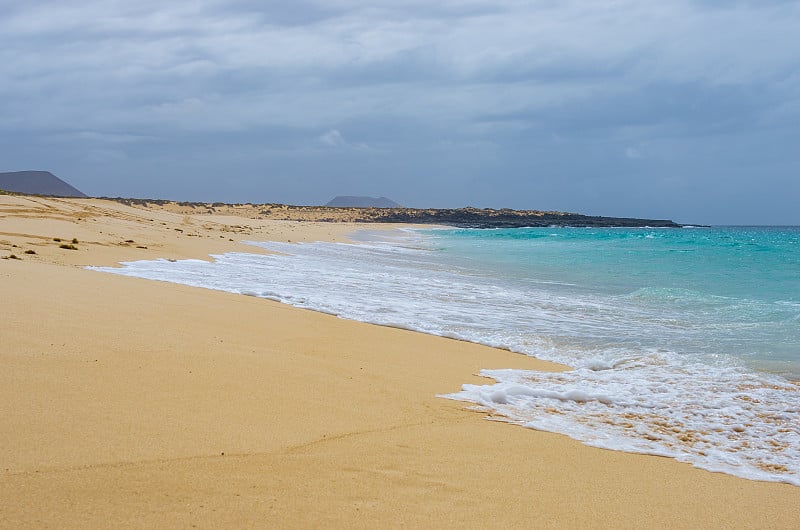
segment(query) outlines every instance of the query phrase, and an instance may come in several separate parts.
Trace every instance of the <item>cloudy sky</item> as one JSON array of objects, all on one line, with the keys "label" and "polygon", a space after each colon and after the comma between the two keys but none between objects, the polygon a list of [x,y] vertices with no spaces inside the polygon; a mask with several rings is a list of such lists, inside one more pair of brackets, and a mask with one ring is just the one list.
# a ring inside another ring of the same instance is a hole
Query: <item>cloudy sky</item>
[{"label": "cloudy sky", "polygon": [[533,208],[604,215],[666,218],[695,223],[800,224],[800,1],[786,0],[529,0],[386,0],[369,3],[353,0],[196,0],[191,2],[108,0],[0,0],[0,171],[39,169],[52,171],[88,194],[199,200],[320,204],[339,194],[384,195],[408,206]]}]

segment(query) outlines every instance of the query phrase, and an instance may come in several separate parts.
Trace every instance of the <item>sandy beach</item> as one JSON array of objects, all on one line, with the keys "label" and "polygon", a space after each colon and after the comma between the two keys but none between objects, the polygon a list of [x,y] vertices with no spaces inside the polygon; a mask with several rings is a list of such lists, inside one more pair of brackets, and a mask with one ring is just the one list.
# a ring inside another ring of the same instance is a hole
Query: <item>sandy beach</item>
[{"label": "sandy beach", "polygon": [[558,365],[474,344],[344,320],[257,298],[101,273],[82,268],[140,259],[210,259],[208,255],[232,251],[259,252],[242,240],[343,241],[361,224],[249,218],[232,211],[195,213],[178,207],[128,205],[97,199],[59,199],[0,195],[0,317],[0,528],[336,528],[649,527],[747,527],[794,528],[800,520],[800,487],[752,481],[696,469],[670,459],[594,449],[562,436],[486,420],[486,414],[435,396],[459,390],[462,384],[486,381],[474,375],[483,368],[564,369]]}]

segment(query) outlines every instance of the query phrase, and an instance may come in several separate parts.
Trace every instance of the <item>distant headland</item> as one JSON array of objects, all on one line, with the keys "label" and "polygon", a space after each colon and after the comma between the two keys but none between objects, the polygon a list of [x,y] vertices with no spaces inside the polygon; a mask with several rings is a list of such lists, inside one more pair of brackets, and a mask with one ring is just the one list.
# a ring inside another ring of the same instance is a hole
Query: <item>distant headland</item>
[{"label": "distant headland", "polygon": [[325,206],[332,207],[346,207],[367,208],[371,207],[378,208],[402,208],[402,206],[394,201],[386,197],[351,196],[338,196],[325,204]]},{"label": "distant headland", "polygon": [[254,219],[307,220],[331,222],[392,223],[417,224],[435,224],[469,228],[508,228],[561,226],[584,227],[662,227],[679,228],[683,226],[670,220],[593,216],[564,212],[529,210],[463,208],[451,209],[395,207],[391,208],[369,207],[302,206],[278,204],[238,204],[190,202],[179,202],[164,200],[111,198],[128,206],[159,207],[176,213],[191,214],[205,213],[224,215],[235,215]]}]

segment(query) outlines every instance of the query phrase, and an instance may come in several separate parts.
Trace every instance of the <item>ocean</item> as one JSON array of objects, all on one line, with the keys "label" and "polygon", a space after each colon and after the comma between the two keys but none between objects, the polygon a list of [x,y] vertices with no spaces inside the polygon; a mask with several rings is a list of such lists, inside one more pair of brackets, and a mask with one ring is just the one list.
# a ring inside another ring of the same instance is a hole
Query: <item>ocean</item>
[{"label": "ocean", "polygon": [[482,371],[493,383],[470,385],[441,398],[461,400],[523,427],[565,434],[591,446],[671,457],[701,468],[746,478],[800,484],[800,227],[717,227],[672,229],[608,228],[437,229],[357,232],[357,244],[250,242],[275,253],[267,255],[236,253],[214,256],[214,262],[196,260],[127,262],[120,268],[90,267],[95,270],[257,296],[352,319],[480,343],[571,366],[567,372],[553,373],[505,369]]}]

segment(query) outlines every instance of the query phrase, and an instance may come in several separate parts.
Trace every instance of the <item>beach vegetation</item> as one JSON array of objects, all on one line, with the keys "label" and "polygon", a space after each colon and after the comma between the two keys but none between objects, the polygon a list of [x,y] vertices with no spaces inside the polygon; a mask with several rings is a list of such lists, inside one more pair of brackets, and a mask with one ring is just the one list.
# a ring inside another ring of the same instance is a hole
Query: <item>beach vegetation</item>
[{"label": "beach vegetation", "polygon": [[37,254],[35,253],[37,252],[31,249],[30,249],[25,251],[25,254],[33,255]]},{"label": "beach vegetation", "polygon": [[14,254],[10,254],[8,257],[8,259],[20,260],[21,258],[18,257]]},{"label": "beach vegetation", "polygon": [[78,247],[72,244],[61,244],[59,248],[73,250],[78,250]]},{"label": "beach vegetation", "polygon": [[72,244],[78,244],[79,242],[77,238],[73,238],[72,240]]},{"label": "beach vegetation", "polygon": [[53,238],[53,241],[57,242],[61,242],[62,240],[59,238]]}]

